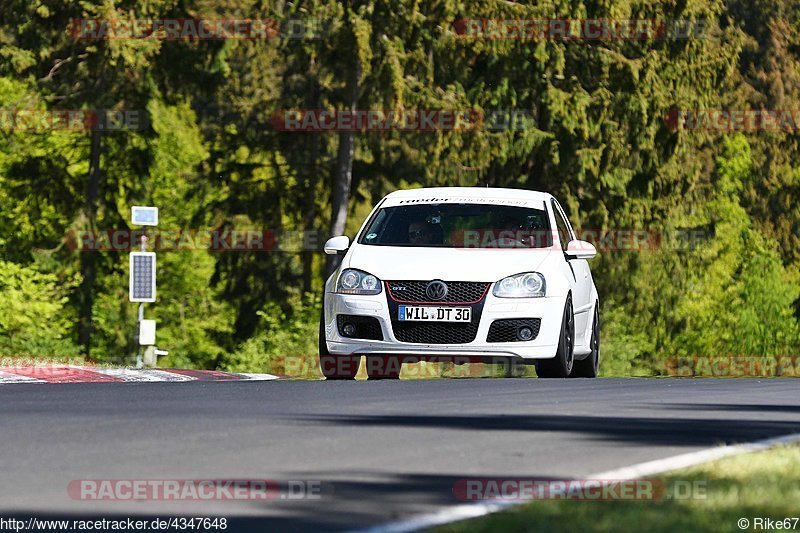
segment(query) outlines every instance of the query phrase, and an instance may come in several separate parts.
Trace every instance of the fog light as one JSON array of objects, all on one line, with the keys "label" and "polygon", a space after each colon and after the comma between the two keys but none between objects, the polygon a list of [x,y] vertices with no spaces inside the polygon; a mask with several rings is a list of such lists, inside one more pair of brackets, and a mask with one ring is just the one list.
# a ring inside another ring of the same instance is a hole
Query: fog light
[{"label": "fog light", "polygon": [[345,323],[342,328],[344,335],[348,337],[352,337],[356,332],[356,328],[353,324],[349,323]]},{"label": "fog light", "polygon": [[531,340],[533,336],[533,330],[529,327],[520,327],[517,331],[517,335],[518,339],[522,341],[526,341]]}]

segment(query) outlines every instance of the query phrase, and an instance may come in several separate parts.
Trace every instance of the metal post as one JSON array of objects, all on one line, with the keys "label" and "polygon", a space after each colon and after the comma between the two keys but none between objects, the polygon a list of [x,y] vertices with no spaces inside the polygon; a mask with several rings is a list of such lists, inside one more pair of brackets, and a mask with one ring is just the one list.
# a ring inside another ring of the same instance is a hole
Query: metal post
[{"label": "metal post", "polygon": [[[144,366],[142,354],[142,347],[139,343],[139,331],[141,331],[141,323],[144,318],[144,304],[140,303],[138,307],[138,311],[137,332],[135,336],[137,345],[136,369],[140,369]],[[143,228],[140,243],[140,251],[146,251],[146,244],[147,240],[146,231],[146,227]]]},{"label": "metal post", "polygon": [[139,342],[139,333],[141,326],[141,321],[143,320],[144,306],[141,302],[138,307],[138,322],[137,331],[135,337],[137,345],[137,349],[136,368],[139,369],[143,368],[142,352],[142,348]]}]

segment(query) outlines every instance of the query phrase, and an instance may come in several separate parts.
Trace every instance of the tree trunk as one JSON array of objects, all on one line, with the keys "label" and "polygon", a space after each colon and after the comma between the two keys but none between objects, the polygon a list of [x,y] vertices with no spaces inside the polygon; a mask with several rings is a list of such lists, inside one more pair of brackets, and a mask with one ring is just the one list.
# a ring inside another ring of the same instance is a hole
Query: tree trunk
[{"label": "tree trunk", "polygon": [[[352,178],[352,169],[354,157],[354,131],[341,131],[339,135],[339,141],[336,166],[333,178],[333,185],[331,202],[332,206],[332,217],[329,232],[329,237],[343,235],[345,231]],[[352,112],[356,111],[359,92],[359,81],[361,77],[362,67],[360,60],[354,50],[354,63],[347,80],[346,93],[346,100],[347,108]],[[327,275],[333,272],[339,261],[338,256],[327,256]]]},{"label": "tree trunk", "polygon": [[[96,275],[96,255],[94,251],[85,250],[80,254],[82,279],[80,290],[79,323],[78,341],[85,355],[90,356],[92,325],[92,316],[94,293],[94,287]],[[97,204],[99,196],[99,185],[101,172],[100,165],[100,158],[102,147],[101,130],[93,129],[91,133],[91,141],[89,159],[89,167],[85,209],[89,231],[96,231]]]},{"label": "tree trunk", "polygon": [[[317,180],[318,137],[318,133],[312,131],[310,142],[310,172],[306,183],[307,187],[305,202],[305,217],[303,241],[304,247],[314,241],[310,240],[310,235],[315,232],[318,211],[316,206]],[[317,250],[305,249],[303,253],[303,288],[305,293],[312,292],[313,276],[313,263]],[[322,243],[316,243],[317,248],[321,248]],[[315,233],[319,237],[319,231]]]},{"label": "tree trunk", "polygon": [[[319,233],[316,229],[318,211],[317,206],[317,196],[319,176],[318,160],[319,156],[320,133],[310,131],[309,148],[309,166],[307,172],[306,184],[304,236],[303,240],[304,246],[309,242],[308,237],[313,231],[318,238]],[[303,291],[310,294],[313,287],[313,265],[315,256],[322,243],[317,243],[317,250],[307,249],[303,253]],[[318,109],[320,105],[320,89],[316,69],[313,60],[308,73],[310,84],[309,96],[307,100],[307,109]]]}]

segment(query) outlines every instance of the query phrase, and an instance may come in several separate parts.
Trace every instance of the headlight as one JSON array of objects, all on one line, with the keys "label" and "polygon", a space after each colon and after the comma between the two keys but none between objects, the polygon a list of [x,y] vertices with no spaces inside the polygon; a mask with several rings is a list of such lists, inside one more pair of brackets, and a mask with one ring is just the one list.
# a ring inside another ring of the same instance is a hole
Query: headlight
[{"label": "headlight", "polygon": [[339,276],[336,287],[336,292],[344,294],[374,295],[381,293],[381,283],[375,276],[359,270],[353,269],[345,269]]},{"label": "headlight", "polygon": [[494,296],[498,297],[507,298],[540,297],[544,297],[546,292],[546,283],[543,275],[535,271],[530,273],[523,273],[504,278],[495,284],[493,291]]}]

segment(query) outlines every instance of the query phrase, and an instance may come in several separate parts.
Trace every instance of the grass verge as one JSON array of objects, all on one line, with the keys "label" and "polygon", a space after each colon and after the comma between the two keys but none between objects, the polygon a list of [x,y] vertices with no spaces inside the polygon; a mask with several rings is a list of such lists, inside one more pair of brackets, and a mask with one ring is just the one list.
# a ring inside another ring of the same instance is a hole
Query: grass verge
[{"label": "grass verge", "polygon": [[[785,529],[800,531],[800,520],[790,520],[776,527],[776,521],[800,516],[800,446],[783,446],[762,452],[738,455],[651,479],[667,488],[667,496],[659,500],[609,500],[601,501],[551,500],[537,501],[479,519],[461,522],[436,529],[440,533],[571,531],[660,532],[687,531],[704,531],[723,532]],[[692,496],[681,498],[670,494],[670,487],[693,487]],[[740,527],[739,519],[747,519],[746,527]],[[771,529],[765,519],[773,520]]]}]

